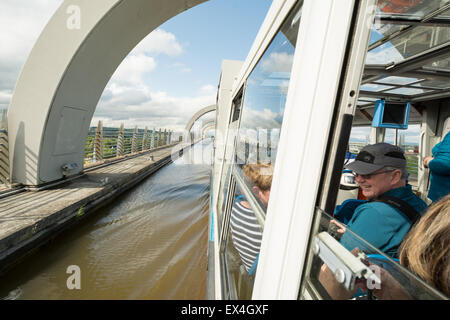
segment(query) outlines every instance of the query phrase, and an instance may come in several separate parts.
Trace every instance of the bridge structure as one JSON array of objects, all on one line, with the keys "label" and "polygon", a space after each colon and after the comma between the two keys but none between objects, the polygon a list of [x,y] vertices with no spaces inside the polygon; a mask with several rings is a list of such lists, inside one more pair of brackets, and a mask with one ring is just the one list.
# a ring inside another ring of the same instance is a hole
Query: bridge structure
[{"label": "bridge structure", "polygon": [[92,1],[87,0],[65,0],[49,21],[33,48],[22,70],[15,89],[8,112],[9,158],[12,182],[30,186],[37,186],[64,178],[63,167],[71,166],[70,175],[78,174],[83,168],[84,146],[91,121],[98,102],[105,87],[115,70],[132,49],[146,36],[163,23],[178,14],[206,0],[135,0],[131,1],[117,0]]},{"label": "bridge structure", "polygon": [[[194,114],[188,122],[184,130],[184,141],[194,141],[192,133],[191,135],[191,130],[195,122],[201,118],[203,116],[211,112],[215,112],[217,110],[217,106],[215,103],[214,105],[210,105],[201,109]],[[212,119],[202,123],[202,127],[201,132],[203,136],[203,134],[202,130],[204,129],[207,124],[215,123],[215,119]]]},{"label": "bridge structure", "polygon": [[[65,0],[52,17],[36,42],[21,72],[6,116],[0,132],[7,145],[0,160],[8,164],[0,166],[7,176],[8,183],[0,187],[0,273],[10,268],[25,255],[107,203],[183,153],[185,149],[192,146],[195,142],[174,143],[168,139],[164,143],[91,165],[85,166],[85,148],[90,126],[97,104],[106,85],[116,69],[131,50],[146,36],[160,25],[176,15],[207,0],[107,0],[101,1],[79,0]],[[203,108],[193,115],[186,127],[190,131],[195,121],[205,114],[216,110],[215,104]],[[204,130],[214,127],[214,121],[210,121],[203,126]]]}]

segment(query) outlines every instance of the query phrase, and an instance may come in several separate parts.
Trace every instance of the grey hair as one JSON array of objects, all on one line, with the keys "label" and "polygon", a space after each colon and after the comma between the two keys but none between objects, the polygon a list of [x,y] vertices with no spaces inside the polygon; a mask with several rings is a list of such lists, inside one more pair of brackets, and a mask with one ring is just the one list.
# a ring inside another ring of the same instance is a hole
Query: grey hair
[{"label": "grey hair", "polygon": [[408,173],[406,169],[407,168],[400,168],[389,166],[385,166],[387,167],[384,167],[386,171],[397,170],[401,170],[401,178],[402,180],[406,180],[407,179],[409,174]]}]

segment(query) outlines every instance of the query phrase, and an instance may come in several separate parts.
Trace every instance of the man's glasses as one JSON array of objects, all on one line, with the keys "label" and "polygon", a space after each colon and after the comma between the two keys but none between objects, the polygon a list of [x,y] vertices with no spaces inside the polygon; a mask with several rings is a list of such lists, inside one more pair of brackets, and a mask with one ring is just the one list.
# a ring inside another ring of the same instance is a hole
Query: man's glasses
[{"label": "man's glasses", "polygon": [[398,169],[394,169],[392,170],[388,170],[375,173],[367,174],[359,174],[355,172],[352,172],[352,173],[355,178],[359,177],[364,179],[367,180],[371,179],[373,176],[385,173],[392,172]]}]

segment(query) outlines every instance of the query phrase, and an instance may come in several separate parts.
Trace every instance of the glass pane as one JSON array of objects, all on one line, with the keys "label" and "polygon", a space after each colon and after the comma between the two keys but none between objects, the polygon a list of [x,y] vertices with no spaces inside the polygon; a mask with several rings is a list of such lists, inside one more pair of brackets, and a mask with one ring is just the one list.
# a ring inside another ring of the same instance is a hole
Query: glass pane
[{"label": "glass pane", "polygon": [[404,130],[398,130],[397,135],[396,134],[396,129],[391,129],[387,128],[385,132],[385,137],[384,142],[399,146],[404,150],[407,161],[407,166],[406,168],[409,175],[408,178],[408,183],[412,185],[413,188],[417,187],[418,171],[418,165],[419,157],[418,153],[420,130],[420,125],[416,124],[409,124],[408,129]]},{"label": "glass pane", "polygon": [[435,17],[436,18],[443,18],[447,19],[450,18],[450,9],[447,10],[440,14]]},{"label": "glass pane", "polygon": [[420,89],[414,88],[405,87],[403,88],[399,88],[387,91],[386,92],[388,93],[404,95],[416,95],[426,93],[431,91],[429,90]]},{"label": "glass pane", "polygon": [[420,87],[420,86],[432,88],[441,89],[446,89],[450,88],[450,78],[448,82],[447,82],[435,80],[427,80],[414,85],[415,86]]},{"label": "glass pane", "polygon": [[401,1],[383,0],[379,0],[377,4],[379,9],[378,16],[391,16],[404,18],[417,19],[421,19],[437,10],[450,2],[449,0],[419,0]]},{"label": "glass pane", "polygon": [[[247,181],[252,181],[250,188],[257,186],[263,194],[270,189],[270,185],[261,185],[262,180],[269,180],[264,177],[260,180],[257,176],[271,176],[275,159],[283,117],[294,54],[301,12],[301,2],[299,2],[290,13],[250,75],[247,81],[237,142],[236,163],[240,166],[245,164],[252,173]],[[261,208],[266,211],[266,205]]]},{"label": "glass pane", "polygon": [[385,131],[384,142],[395,145],[397,144],[396,141],[397,138],[396,135],[397,130],[396,129],[386,128]]},{"label": "glass pane", "polygon": [[354,154],[357,154],[360,150],[363,147],[368,144],[369,144],[370,139],[371,127],[367,126],[362,126],[364,127],[352,127],[351,133],[350,135],[349,144],[350,152]]},{"label": "glass pane", "polygon": [[403,85],[405,85],[413,83],[418,81],[422,79],[412,78],[403,77],[395,76],[390,76],[376,81],[378,82],[386,84]]},{"label": "glass pane", "polygon": [[[230,222],[224,227],[226,242],[222,257],[225,261],[226,292],[224,296],[233,299],[251,299],[253,285],[262,237],[265,214],[269,199],[273,172],[273,168],[279,137],[295,48],[301,12],[301,0],[294,7],[281,26],[279,31],[272,40],[265,52],[247,79],[239,121],[232,122],[241,124],[236,136],[236,151],[233,156],[233,161],[231,173],[231,180],[236,182],[232,202],[224,220]],[[230,125],[230,129],[237,129]],[[222,205],[226,211],[227,206]],[[236,116],[232,120],[238,120]]]},{"label": "glass pane", "polygon": [[379,24],[374,25],[370,36],[369,45],[371,45],[376,42],[387,37],[396,32],[403,29],[404,28],[408,27],[407,25],[403,25],[383,24]]},{"label": "glass pane", "polygon": [[416,26],[408,31],[369,51],[366,60],[366,64],[377,64],[386,65],[390,63],[397,63],[405,59],[425,51],[429,49],[448,42],[450,38],[450,27],[440,27]]},{"label": "glass pane", "polygon": [[423,68],[425,69],[438,70],[449,71],[450,73],[450,58],[448,58],[446,59],[441,60],[425,65]]},{"label": "glass pane", "polygon": [[223,165],[222,172],[221,181],[221,185],[219,189],[218,202],[218,216],[217,218],[218,230],[221,230],[222,226],[223,213],[225,212],[226,207],[226,203],[229,187],[231,175],[231,165],[225,162]]},{"label": "glass pane", "polygon": [[369,84],[365,84],[360,87],[360,90],[366,91],[377,92],[388,89],[393,88],[392,86],[380,85],[381,84],[367,83]]},{"label": "glass pane", "polygon": [[[395,300],[418,299],[422,300],[431,299],[446,299],[443,295],[413,274],[391,258],[385,255],[347,228],[345,232],[351,234],[353,241],[353,249],[350,255],[348,250],[343,249],[339,242],[339,235],[334,218],[317,208],[317,217],[320,221],[318,229],[315,234],[311,252],[312,257],[309,271],[306,278],[309,285],[315,287],[316,291],[325,299],[333,299],[337,300],[348,299],[366,299]],[[327,237],[316,237],[323,232],[327,233]],[[326,242],[319,239],[326,239]],[[322,250],[327,248],[331,250]]]},{"label": "glass pane", "polygon": [[233,101],[232,113],[226,140],[225,151],[225,156],[222,171],[221,181],[221,185],[219,190],[218,203],[218,226],[219,230],[222,230],[222,222],[227,203],[228,192],[230,187],[231,167],[233,156],[234,149],[235,135],[238,124],[241,106],[243,91],[242,87],[239,92]]},{"label": "glass pane", "polygon": [[240,188],[236,185],[236,190],[233,197],[233,205],[231,210],[230,223],[230,229],[225,254],[228,270],[228,279],[230,288],[235,288],[235,299],[250,299],[252,291],[262,237],[262,228],[255,215],[250,204],[247,200]]},{"label": "glass pane", "polygon": [[357,102],[357,106],[360,107],[371,107],[373,106],[373,102],[369,101],[365,101],[359,100]]}]

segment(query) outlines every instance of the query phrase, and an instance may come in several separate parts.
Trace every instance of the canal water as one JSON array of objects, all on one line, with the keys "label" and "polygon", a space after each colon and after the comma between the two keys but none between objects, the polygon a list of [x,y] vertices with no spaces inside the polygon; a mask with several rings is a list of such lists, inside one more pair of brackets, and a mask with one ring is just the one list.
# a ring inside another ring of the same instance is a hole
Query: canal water
[{"label": "canal water", "polygon": [[0,298],[5,299],[206,299],[206,279],[209,209],[210,167],[212,144],[207,141],[196,145],[180,158],[174,161],[87,218],[80,224],[62,234],[30,256],[9,272],[0,278]]}]

